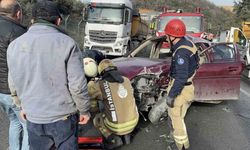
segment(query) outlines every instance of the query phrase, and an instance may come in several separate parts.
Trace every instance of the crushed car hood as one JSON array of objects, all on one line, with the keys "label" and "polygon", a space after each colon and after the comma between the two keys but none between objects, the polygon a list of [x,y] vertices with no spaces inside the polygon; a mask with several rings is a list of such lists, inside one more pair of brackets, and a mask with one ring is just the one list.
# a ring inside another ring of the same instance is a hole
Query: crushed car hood
[{"label": "crushed car hood", "polygon": [[129,77],[127,78],[132,79],[136,76],[142,74],[154,74],[159,75],[163,73],[166,73],[166,76],[169,71],[171,60],[169,59],[153,59],[134,57],[123,57],[119,58],[113,59],[113,61],[118,68],[119,72],[124,76]]}]

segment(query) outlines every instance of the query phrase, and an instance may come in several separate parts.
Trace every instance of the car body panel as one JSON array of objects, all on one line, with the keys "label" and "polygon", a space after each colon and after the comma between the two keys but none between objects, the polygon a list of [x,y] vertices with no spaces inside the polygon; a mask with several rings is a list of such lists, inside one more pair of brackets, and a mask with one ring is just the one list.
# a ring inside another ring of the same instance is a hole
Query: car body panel
[{"label": "car body panel", "polygon": [[137,57],[125,58],[127,57],[123,57],[114,60],[115,63],[118,67],[119,72],[123,73],[122,74],[130,79],[133,79],[135,76],[143,74],[154,74],[158,75],[160,74],[169,72],[170,62],[167,60],[161,59],[163,60],[157,59],[150,59]]},{"label": "car body panel", "polygon": [[[221,63],[219,64],[203,64],[198,70],[196,75],[194,79],[195,93],[195,100],[199,101],[200,100],[204,101],[207,100],[231,100],[238,99],[240,91],[240,79],[241,67],[238,67],[242,64],[233,64]],[[230,71],[231,68],[234,71]]]}]

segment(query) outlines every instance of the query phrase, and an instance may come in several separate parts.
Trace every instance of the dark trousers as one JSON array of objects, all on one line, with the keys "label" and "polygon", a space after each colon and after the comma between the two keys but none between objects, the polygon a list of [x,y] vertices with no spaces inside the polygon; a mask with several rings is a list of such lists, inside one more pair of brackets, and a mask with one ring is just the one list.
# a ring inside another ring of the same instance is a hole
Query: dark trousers
[{"label": "dark trousers", "polygon": [[68,119],[58,121],[53,123],[45,124],[37,124],[27,121],[27,126],[28,134],[29,138],[30,150],[55,150],[53,149],[62,150],[78,150],[78,119],[79,121],[78,115],[72,115],[67,118]]}]

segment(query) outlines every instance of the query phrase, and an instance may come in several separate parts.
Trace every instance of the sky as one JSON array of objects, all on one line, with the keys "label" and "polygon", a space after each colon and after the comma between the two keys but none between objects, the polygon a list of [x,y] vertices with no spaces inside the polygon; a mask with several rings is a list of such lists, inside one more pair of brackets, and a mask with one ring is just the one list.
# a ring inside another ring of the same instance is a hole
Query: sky
[{"label": "sky", "polygon": [[[235,0],[208,0],[214,3],[215,5],[218,5],[221,6],[222,5],[222,6],[233,6],[234,5],[234,2]],[[237,0],[236,1],[237,1]]]}]

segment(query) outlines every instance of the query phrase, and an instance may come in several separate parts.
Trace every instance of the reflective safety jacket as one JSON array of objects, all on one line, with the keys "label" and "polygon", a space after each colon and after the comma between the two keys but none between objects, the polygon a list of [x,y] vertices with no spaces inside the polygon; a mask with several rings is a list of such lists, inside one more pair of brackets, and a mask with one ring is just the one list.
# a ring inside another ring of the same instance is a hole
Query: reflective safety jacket
[{"label": "reflective safety jacket", "polygon": [[107,128],[111,131],[118,135],[124,135],[129,133],[133,131],[138,122],[139,117],[137,108],[133,94],[133,89],[132,87],[129,79],[125,77],[123,77],[125,82],[121,83],[113,82],[109,82],[105,80],[101,80],[96,82],[94,81],[90,81],[88,85],[89,97],[90,95],[91,99],[103,100],[104,106],[104,123]]},{"label": "reflective safety jacket", "polygon": [[180,94],[184,86],[192,84],[192,79],[199,65],[199,58],[197,50],[197,48],[194,44],[194,43],[188,40],[184,37],[172,47],[173,54],[172,59],[170,70],[170,76],[172,80],[173,83],[171,88],[168,94],[168,96],[174,98]]}]

